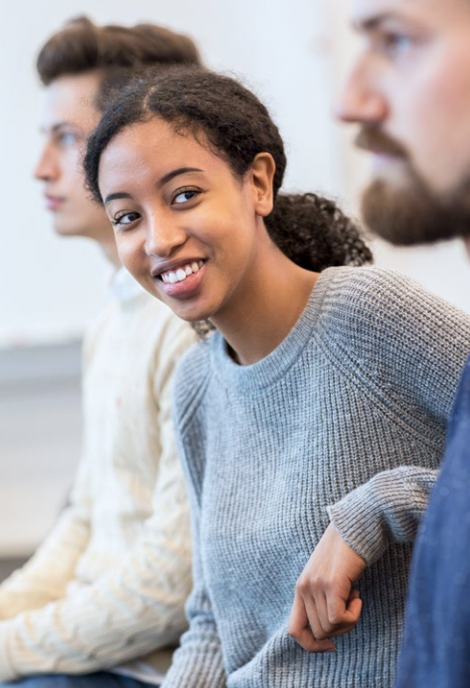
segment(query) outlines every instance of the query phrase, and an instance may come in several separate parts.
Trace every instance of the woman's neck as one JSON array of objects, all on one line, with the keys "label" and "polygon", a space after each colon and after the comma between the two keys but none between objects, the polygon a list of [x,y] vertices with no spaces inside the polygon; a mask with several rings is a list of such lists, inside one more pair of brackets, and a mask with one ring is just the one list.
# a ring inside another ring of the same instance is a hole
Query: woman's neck
[{"label": "woman's neck", "polygon": [[253,364],[267,356],[281,343],[296,323],[305,307],[319,274],[300,268],[284,255],[271,241],[269,252],[263,251],[265,258],[252,272],[252,277],[245,285],[244,291],[226,312],[213,319],[213,323],[225,338],[233,353],[234,360],[243,365]]}]

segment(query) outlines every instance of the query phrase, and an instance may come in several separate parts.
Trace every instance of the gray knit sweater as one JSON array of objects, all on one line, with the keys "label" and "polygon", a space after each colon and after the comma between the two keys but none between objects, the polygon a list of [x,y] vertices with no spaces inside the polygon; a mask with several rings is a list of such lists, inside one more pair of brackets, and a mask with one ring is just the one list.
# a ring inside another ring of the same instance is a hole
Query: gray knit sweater
[{"label": "gray knit sweater", "polygon": [[[445,426],[461,368],[470,349],[470,318],[401,275],[372,268],[332,268],[322,272],[302,316],[287,337],[269,356],[251,366],[240,366],[231,361],[220,333],[196,346],[181,362],[175,385],[175,411],[181,451],[188,479],[194,531],[194,589],[187,606],[190,624],[163,688],[387,688],[392,684],[403,624],[403,611],[411,546],[443,449]],[[342,536],[369,564],[358,586],[364,603],[361,619],[353,631],[336,639],[337,653],[308,654],[286,633],[296,581],[329,522],[328,509]]]}]

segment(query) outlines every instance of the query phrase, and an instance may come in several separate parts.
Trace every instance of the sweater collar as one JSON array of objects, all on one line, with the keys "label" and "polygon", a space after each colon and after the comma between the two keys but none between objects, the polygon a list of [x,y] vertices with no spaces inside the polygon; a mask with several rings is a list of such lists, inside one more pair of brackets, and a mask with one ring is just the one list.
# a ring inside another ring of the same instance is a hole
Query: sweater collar
[{"label": "sweater collar", "polygon": [[229,354],[227,344],[222,335],[218,331],[213,335],[211,348],[212,368],[220,381],[227,387],[232,389],[239,388],[245,392],[253,392],[257,389],[261,390],[278,381],[297,360],[310,340],[313,333],[318,324],[318,317],[321,310],[322,301],[330,280],[327,275],[328,269],[320,275],[311,293],[305,309],[292,329],[285,338],[270,354],[254,364],[242,366],[234,362]]}]

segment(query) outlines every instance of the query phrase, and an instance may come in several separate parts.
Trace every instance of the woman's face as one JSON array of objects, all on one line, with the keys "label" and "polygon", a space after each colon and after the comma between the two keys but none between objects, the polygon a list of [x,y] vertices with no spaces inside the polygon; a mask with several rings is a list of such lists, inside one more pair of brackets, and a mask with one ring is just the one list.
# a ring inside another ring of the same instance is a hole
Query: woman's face
[{"label": "woman's face", "polygon": [[209,318],[215,323],[237,304],[242,307],[243,301],[249,297],[259,258],[260,235],[266,232],[261,216],[268,213],[256,172],[249,170],[242,179],[235,176],[226,162],[196,141],[191,134],[177,134],[166,121],[155,118],[147,122],[130,126],[116,136],[102,154],[99,171],[99,187],[109,217],[114,226],[120,260],[145,289],[167,304],[179,317],[191,321]]}]

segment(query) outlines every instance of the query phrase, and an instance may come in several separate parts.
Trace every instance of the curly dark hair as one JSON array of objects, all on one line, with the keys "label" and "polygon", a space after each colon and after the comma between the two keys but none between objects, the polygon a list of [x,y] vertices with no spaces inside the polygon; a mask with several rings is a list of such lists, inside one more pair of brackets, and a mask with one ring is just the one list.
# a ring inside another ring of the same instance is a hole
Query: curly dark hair
[{"label": "curly dark hair", "polygon": [[344,265],[359,266],[372,261],[372,254],[362,238],[360,228],[338,208],[335,202],[312,193],[300,195],[278,193],[282,184],[286,163],[283,141],[266,108],[254,94],[233,78],[198,68],[179,67],[167,70],[163,73],[148,73],[125,88],[105,112],[95,132],[90,138],[84,163],[88,187],[96,200],[102,202],[98,182],[99,167],[101,155],[114,137],[127,126],[157,117],[171,123],[177,132],[189,132],[203,145],[208,145],[214,153],[225,160],[236,175],[243,176],[252,164],[256,155],[261,152],[269,152],[275,161],[276,169],[273,182],[274,208],[265,221],[268,232],[275,243],[292,261],[309,270],[320,271],[328,267]]}]

